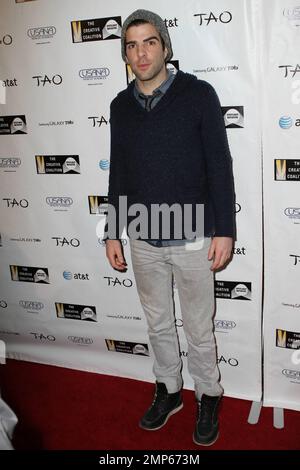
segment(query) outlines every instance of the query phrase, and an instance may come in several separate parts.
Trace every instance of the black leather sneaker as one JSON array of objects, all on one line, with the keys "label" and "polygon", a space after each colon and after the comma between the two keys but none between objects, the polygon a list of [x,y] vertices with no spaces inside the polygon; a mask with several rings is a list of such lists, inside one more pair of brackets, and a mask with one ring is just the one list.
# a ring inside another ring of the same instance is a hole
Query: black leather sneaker
[{"label": "black leather sneaker", "polygon": [[154,398],[152,404],[140,421],[139,424],[140,427],[146,430],[155,430],[159,429],[165,425],[171,415],[172,415],[179,411],[183,406],[182,399],[180,391],[175,393],[168,393],[165,383],[156,382],[156,390]]},{"label": "black leather sneaker", "polygon": [[197,401],[198,408],[196,424],[193,437],[193,441],[198,445],[209,446],[215,443],[218,437],[219,433],[218,413],[219,405],[221,400],[221,396],[210,396],[203,394],[201,400],[202,401]]}]

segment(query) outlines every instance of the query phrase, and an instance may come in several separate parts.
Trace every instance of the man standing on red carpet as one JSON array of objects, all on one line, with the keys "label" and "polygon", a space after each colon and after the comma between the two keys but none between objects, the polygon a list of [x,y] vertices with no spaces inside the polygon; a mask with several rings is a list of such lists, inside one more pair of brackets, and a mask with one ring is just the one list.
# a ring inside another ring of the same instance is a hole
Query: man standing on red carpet
[{"label": "man standing on red carpet", "polygon": [[[113,207],[120,221],[120,197],[126,196],[130,208],[138,206],[146,210],[147,218],[141,219],[143,225],[138,237],[127,225],[133,212],[129,210],[126,222],[130,243],[132,263],[139,297],[147,320],[149,337],[154,354],[153,372],[156,378],[156,388],[153,403],[139,422],[141,428],[154,431],[165,425],[170,416],[179,411],[183,406],[181,392],[183,383],[181,373],[182,366],[173,309],[172,280],[174,275],[178,290],[184,329],[188,345],[188,369],[194,381],[198,409],[193,437],[194,442],[199,445],[212,445],[218,437],[218,410],[223,390],[219,382],[215,340],[213,332],[214,298],[214,283],[213,272],[223,267],[231,256],[234,234],[234,193],[231,160],[221,108],[215,91],[210,84],[182,71],[172,74],[165,65],[172,58],[172,45],[164,21],[156,13],[138,9],[125,20],[122,30],[121,43],[123,60],[130,65],[136,79],[111,102],[111,159],[108,197],[109,207]],[[117,236],[106,235],[106,255],[112,267],[121,271],[127,269],[120,242],[122,227],[119,221]],[[154,222],[152,209],[156,205],[162,205],[187,212],[179,222],[175,212],[169,220],[169,232],[167,236],[162,228],[164,217]],[[196,228],[200,219],[198,209],[204,207],[202,233]],[[187,219],[191,222],[193,237],[187,229]],[[178,235],[182,226],[185,232]]]}]

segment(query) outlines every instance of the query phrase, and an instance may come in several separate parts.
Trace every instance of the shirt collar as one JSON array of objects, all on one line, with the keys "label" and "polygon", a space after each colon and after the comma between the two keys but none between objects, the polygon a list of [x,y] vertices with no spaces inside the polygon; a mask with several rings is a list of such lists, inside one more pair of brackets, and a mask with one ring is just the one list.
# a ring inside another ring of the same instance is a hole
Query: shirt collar
[{"label": "shirt collar", "polygon": [[[175,74],[169,70],[167,68],[167,78],[162,82],[160,86],[153,90],[152,96],[153,95],[165,94],[171,83],[174,79]],[[135,88],[138,94],[144,96],[142,97],[146,96],[140,91],[136,80],[135,81]]]}]

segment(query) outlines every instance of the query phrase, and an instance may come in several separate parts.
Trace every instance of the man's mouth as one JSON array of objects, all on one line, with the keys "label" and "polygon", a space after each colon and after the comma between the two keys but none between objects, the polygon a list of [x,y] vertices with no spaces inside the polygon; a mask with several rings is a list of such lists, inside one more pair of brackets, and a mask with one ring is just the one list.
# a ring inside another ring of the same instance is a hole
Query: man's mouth
[{"label": "man's mouth", "polygon": [[149,64],[140,64],[139,66],[138,64],[138,68],[141,70],[145,70],[151,65]]}]

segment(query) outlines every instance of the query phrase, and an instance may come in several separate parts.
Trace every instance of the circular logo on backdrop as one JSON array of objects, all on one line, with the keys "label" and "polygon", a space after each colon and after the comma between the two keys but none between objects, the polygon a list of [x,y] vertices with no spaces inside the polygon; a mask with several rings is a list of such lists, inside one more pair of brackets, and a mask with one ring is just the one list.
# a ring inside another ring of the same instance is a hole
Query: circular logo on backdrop
[{"label": "circular logo on backdrop", "polygon": [[63,277],[67,280],[71,280],[72,278],[72,273],[67,271],[64,271],[63,273]]},{"label": "circular logo on backdrop", "polygon": [[81,319],[93,319],[95,317],[95,313],[94,312],[91,308],[87,307],[86,307],[82,310],[81,315]]},{"label": "circular logo on backdrop", "polygon": [[77,163],[75,159],[71,157],[68,157],[65,162],[65,166],[69,169],[67,170],[75,170],[77,165]]},{"label": "circular logo on backdrop", "polygon": [[140,344],[136,344],[133,348],[133,354],[138,354],[149,355],[147,350],[144,345]]},{"label": "circular logo on backdrop", "polygon": [[224,116],[227,124],[228,125],[232,124],[239,125],[242,117],[241,116],[240,112],[236,109],[232,108],[227,111]]},{"label": "circular logo on backdrop", "polygon": [[101,159],[99,163],[100,168],[103,170],[108,170],[109,168],[109,160],[107,159]]},{"label": "circular logo on backdrop", "polygon": [[287,116],[284,116],[279,119],[279,126],[283,129],[288,129],[293,126],[293,121],[291,117]]},{"label": "circular logo on backdrop", "polygon": [[11,128],[11,132],[14,133],[18,131],[24,131],[25,129],[25,124],[21,118],[17,117],[12,121]]},{"label": "circular logo on backdrop", "polygon": [[47,275],[44,270],[40,269],[39,268],[36,272],[34,277],[35,277],[36,282],[42,281],[46,281],[47,279]]},{"label": "circular logo on backdrop", "polygon": [[106,23],[105,28],[107,32],[109,35],[113,34],[117,35],[119,27],[118,23],[115,20],[111,19]]}]

